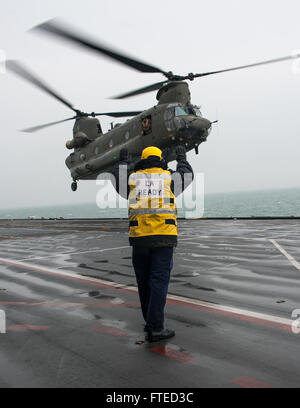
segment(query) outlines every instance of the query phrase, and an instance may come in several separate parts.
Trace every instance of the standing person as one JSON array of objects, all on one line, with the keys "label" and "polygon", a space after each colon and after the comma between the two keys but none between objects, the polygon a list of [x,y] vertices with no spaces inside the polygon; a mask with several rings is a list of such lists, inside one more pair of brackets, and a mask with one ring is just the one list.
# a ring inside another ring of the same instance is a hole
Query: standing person
[{"label": "standing person", "polygon": [[[113,173],[116,179],[116,189],[119,193],[123,186],[123,196],[125,190],[129,199],[129,241],[132,248],[132,260],[137,282],[140,301],[145,324],[146,340],[151,342],[170,338],[175,335],[175,331],[164,328],[164,312],[171,272],[173,265],[173,251],[177,243],[177,211],[175,199],[193,179],[193,171],[186,159],[186,152],[184,147],[178,146],[176,150],[177,167],[175,172],[167,169],[167,164],[162,158],[162,151],[156,147],[148,147],[143,150],[140,161],[135,165],[134,171],[129,177],[128,183],[124,189],[124,180],[127,180],[127,171],[125,178],[123,172],[123,183],[119,165],[116,167]],[[128,149],[122,149],[120,153],[120,165],[128,165]]]}]

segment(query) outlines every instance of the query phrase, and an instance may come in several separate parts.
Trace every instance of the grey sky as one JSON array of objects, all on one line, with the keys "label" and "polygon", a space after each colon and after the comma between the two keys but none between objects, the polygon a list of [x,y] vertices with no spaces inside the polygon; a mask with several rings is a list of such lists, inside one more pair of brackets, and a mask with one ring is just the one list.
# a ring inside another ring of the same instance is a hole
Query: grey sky
[{"label": "grey sky", "polygon": [[[300,48],[300,28],[299,24],[300,4],[298,0],[248,0],[172,1],[116,0],[105,1],[52,0],[0,1],[0,49],[4,50],[8,58],[20,59],[49,83],[77,107],[87,111],[132,110],[148,108],[156,103],[155,92],[121,101],[105,99],[110,96],[162,80],[160,74],[143,74],[86,51],[41,35],[25,33],[33,26],[57,16],[86,33],[145,61],[180,74],[219,69],[287,55]],[[293,73],[291,61],[203,78],[190,83],[193,104],[201,105],[203,115],[211,120],[219,119],[219,124],[214,127],[206,143],[201,144],[198,157],[192,151],[188,156],[196,172],[205,172],[205,192],[212,192],[300,186],[299,152],[300,148],[300,74]],[[80,182],[77,193],[70,192],[71,180],[64,161],[69,152],[64,148],[65,142],[72,137],[72,123],[70,122],[32,134],[21,134],[17,129],[72,116],[72,112],[45,94],[10,74],[0,74],[0,91],[1,127],[0,145],[1,155],[0,208],[94,201],[97,188],[94,182]],[[111,118],[102,118],[101,125],[107,131]]]}]

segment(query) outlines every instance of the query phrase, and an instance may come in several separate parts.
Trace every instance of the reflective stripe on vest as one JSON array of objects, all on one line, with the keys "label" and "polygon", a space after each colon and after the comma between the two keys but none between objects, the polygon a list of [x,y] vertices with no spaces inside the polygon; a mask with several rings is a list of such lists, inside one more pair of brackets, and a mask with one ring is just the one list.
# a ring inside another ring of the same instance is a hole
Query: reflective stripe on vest
[{"label": "reflective stripe on vest", "polygon": [[133,215],[146,214],[177,214],[177,210],[169,209],[137,209],[133,210],[129,210],[129,216]]}]

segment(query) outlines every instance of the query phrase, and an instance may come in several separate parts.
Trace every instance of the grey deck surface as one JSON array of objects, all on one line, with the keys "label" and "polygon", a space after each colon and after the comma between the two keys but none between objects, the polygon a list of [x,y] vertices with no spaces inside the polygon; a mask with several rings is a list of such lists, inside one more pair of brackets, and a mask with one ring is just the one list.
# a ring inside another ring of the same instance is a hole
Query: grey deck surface
[{"label": "grey deck surface", "polygon": [[[137,292],[123,287],[115,288],[109,281],[135,287],[135,278],[131,263],[131,249],[128,245],[127,220],[0,220],[0,309],[6,312],[7,334],[0,334],[0,387],[219,387],[300,387],[300,336],[285,328],[232,314],[213,311],[178,302],[169,302],[166,308],[166,327],[175,329],[177,335],[169,341],[149,344],[143,342],[143,325]],[[169,293],[183,297],[278,317],[290,319],[293,309],[300,309],[300,271],[297,267],[300,262],[300,220],[179,220],[180,240],[176,249]],[[271,240],[275,240],[290,258],[280,251]],[[75,274],[71,279],[64,271]],[[107,284],[96,282],[103,279]]]}]

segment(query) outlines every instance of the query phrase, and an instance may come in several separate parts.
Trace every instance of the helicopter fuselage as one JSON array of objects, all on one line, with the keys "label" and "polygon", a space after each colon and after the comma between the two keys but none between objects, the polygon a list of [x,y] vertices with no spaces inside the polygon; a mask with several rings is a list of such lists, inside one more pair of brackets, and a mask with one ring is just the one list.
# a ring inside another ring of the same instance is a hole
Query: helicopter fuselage
[{"label": "helicopter fuselage", "polygon": [[74,141],[78,140],[79,147],[75,147],[73,152],[66,160],[66,165],[70,170],[73,180],[86,179],[96,179],[99,174],[105,172],[110,172],[119,159],[120,148],[128,148],[131,168],[140,158],[141,152],[145,147],[153,145],[158,147],[162,150],[166,161],[169,162],[175,159],[175,148],[179,145],[184,145],[187,151],[198,148],[199,144],[205,141],[211,129],[211,122],[189,110],[179,103],[166,104],[156,105],[122,124],[117,124],[106,133],[102,134],[99,121],[95,118],[81,118],[76,120],[74,127]]},{"label": "helicopter fuselage", "polygon": [[74,181],[81,179],[96,179],[99,174],[111,171],[119,159],[119,153],[122,148],[128,148],[130,163],[132,169],[140,158],[142,150],[149,146],[155,146],[160,148],[166,161],[171,162],[176,158],[175,151],[177,145],[184,145],[187,151],[194,149],[198,154],[198,146],[205,141],[211,130],[211,122],[207,119],[203,118],[198,107],[191,104],[188,85],[184,82],[177,82],[168,84],[161,88],[157,94],[158,104],[151,108],[139,114],[122,124],[117,124],[107,132],[103,134],[99,121],[95,118],[83,117],[76,120],[73,130],[73,140],[66,143],[69,149],[74,148],[74,152],[67,157],[66,164]]}]

